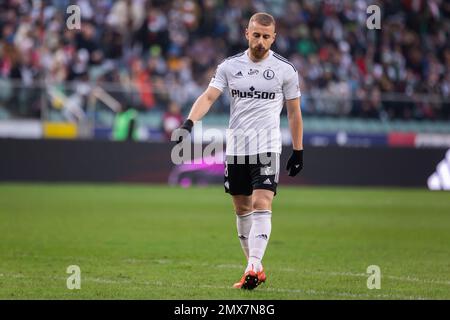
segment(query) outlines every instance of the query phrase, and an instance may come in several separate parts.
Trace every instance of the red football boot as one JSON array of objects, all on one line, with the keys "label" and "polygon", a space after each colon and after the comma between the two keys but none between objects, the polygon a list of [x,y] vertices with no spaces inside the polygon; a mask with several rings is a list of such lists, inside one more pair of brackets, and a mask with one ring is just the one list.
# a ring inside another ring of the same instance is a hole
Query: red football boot
[{"label": "red football boot", "polygon": [[258,283],[258,285],[265,282],[266,280],[266,275],[262,266],[261,269],[258,273],[257,271]]},{"label": "red football boot", "polygon": [[[236,288],[251,290],[257,287],[259,283],[259,281],[258,274],[252,270],[250,270],[243,275],[240,281],[234,284],[233,287]],[[265,274],[264,276],[264,281],[265,279]]]}]

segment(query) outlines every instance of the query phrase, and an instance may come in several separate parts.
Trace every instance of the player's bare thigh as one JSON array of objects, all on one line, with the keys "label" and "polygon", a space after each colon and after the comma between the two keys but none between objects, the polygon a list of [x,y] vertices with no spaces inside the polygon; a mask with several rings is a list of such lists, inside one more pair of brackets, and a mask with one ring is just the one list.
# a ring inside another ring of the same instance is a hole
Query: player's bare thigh
[{"label": "player's bare thigh", "polygon": [[274,195],[273,191],[262,189],[253,190],[253,195],[249,196],[241,195],[236,195],[232,196],[233,202],[235,208],[235,212],[239,215],[247,214],[255,210],[270,210],[271,212],[271,207]]}]

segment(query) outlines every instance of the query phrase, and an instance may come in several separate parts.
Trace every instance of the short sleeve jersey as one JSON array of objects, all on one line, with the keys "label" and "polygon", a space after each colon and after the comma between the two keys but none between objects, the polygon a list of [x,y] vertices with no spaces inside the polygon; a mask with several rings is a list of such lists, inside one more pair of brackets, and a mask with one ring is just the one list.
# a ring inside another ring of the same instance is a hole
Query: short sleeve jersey
[{"label": "short sleeve jersey", "polygon": [[281,153],[280,115],[285,101],[297,98],[301,96],[298,73],[294,65],[284,58],[271,50],[266,58],[259,62],[254,62],[250,59],[246,51],[226,59],[218,67],[209,85],[222,91],[228,89],[230,97],[230,114],[229,127],[227,131],[227,155],[249,155],[268,152]]}]

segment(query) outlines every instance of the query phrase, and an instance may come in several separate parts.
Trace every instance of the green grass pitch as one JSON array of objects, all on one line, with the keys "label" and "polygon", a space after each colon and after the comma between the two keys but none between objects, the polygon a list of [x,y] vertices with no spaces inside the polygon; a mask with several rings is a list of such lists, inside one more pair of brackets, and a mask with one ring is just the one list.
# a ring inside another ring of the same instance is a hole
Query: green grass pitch
[{"label": "green grass pitch", "polygon": [[[235,218],[230,198],[219,186],[187,189],[163,186],[84,184],[22,184],[0,183],[0,299],[309,299],[450,299],[450,198],[448,193],[413,189],[400,189],[281,187],[274,202],[271,237],[264,261],[268,281],[253,291],[233,289],[232,284],[239,279],[246,264],[236,233]],[[66,286],[68,265],[78,265],[81,270],[81,290],[69,290]],[[367,289],[367,268],[372,264],[381,268],[381,289]]]}]

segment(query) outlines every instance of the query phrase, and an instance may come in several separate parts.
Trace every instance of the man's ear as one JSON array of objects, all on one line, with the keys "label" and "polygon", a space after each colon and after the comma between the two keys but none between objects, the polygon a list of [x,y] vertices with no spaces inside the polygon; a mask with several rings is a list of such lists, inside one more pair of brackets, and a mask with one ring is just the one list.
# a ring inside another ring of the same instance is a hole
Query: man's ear
[{"label": "man's ear", "polygon": [[248,41],[249,39],[249,37],[248,32],[249,32],[247,27],[245,30],[245,36]]}]

